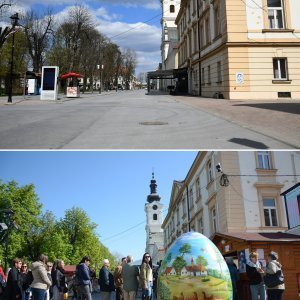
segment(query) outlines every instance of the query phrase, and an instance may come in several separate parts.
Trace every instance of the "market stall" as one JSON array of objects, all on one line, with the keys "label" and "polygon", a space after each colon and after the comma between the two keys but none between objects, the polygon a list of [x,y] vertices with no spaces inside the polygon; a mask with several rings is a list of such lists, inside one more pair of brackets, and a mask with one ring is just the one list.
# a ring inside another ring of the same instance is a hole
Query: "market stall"
[{"label": "market stall", "polygon": [[66,79],[67,81],[66,96],[69,97],[80,97],[80,89],[78,85],[78,78],[82,78],[83,77],[81,74],[72,72],[69,72],[60,76],[61,79]]}]

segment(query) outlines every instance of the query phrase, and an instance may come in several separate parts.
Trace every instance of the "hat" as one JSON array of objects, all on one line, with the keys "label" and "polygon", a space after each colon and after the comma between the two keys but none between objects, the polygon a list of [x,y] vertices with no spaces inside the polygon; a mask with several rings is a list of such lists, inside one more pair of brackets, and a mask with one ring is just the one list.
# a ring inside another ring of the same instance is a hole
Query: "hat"
[{"label": "hat", "polygon": [[108,259],[104,259],[103,262],[103,264],[104,266],[109,265],[109,260]]},{"label": "hat", "polygon": [[269,257],[273,260],[277,260],[278,258],[278,254],[276,253],[277,252],[271,251],[269,255]]}]

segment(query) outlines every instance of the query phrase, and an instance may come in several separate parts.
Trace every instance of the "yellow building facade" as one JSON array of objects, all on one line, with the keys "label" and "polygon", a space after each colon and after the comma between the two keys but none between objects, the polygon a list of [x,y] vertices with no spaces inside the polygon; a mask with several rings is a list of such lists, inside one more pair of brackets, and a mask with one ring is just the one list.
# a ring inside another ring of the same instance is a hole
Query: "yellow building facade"
[{"label": "yellow building facade", "polygon": [[182,0],[181,7],[176,19],[179,37],[178,54],[178,62],[179,68],[187,68],[189,80],[189,94],[198,95],[208,97],[217,97],[234,100],[239,99],[265,100],[270,99],[300,99],[300,19],[297,14],[300,10],[300,1],[295,0]]}]

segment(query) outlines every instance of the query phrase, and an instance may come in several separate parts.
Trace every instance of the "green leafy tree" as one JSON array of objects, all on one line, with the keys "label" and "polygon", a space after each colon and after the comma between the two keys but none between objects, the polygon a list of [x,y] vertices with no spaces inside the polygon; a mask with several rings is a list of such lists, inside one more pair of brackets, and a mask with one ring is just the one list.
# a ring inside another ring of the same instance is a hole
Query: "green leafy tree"
[{"label": "green leafy tree", "polygon": [[179,248],[179,252],[182,254],[182,258],[185,254],[187,254],[191,253],[191,245],[187,243],[183,245],[182,245],[180,249]]},{"label": "green leafy tree", "polygon": [[[7,223],[10,221],[5,218],[5,210],[10,209],[13,213],[11,220],[11,224],[12,224],[9,236],[8,259],[10,261],[15,257],[26,257],[30,256],[30,247],[28,247],[28,239],[31,234],[31,226],[39,226],[39,216],[41,212],[42,206],[36,193],[35,192],[35,188],[33,184],[19,186],[17,182],[13,181],[6,183],[0,182],[0,219]],[[0,247],[0,256],[3,261],[4,255],[4,247]]]},{"label": "green leafy tree", "polygon": [[178,275],[179,275],[183,267],[185,267],[187,264],[185,260],[182,256],[177,256],[174,261],[173,260],[172,266],[175,270]]},{"label": "green leafy tree", "polygon": [[198,256],[196,260],[197,264],[201,266],[205,266],[205,268],[208,264],[208,262],[206,258],[202,256]]}]

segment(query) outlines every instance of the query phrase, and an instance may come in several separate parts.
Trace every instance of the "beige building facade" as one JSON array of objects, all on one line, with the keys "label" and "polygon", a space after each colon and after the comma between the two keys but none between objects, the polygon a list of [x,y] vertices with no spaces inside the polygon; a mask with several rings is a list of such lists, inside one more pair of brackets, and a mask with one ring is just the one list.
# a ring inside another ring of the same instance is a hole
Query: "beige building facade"
[{"label": "beige building facade", "polygon": [[189,76],[189,93],[209,97],[218,97],[228,99],[279,99],[283,98],[300,99],[300,19],[298,15],[300,4],[299,0],[182,0],[181,5],[176,21],[179,36],[178,57],[179,68],[187,67]]},{"label": "beige building facade", "polygon": [[[162,225],[164,232],[164,246],[167,250],[177,237],[188,231],[197,231],[211,238],[217,233],[231,233],[246,232],[250,233],[286,231],[288,227],[284,202],[281,193],[293,186],[300,181],[300,152],[271,151],[200,151],[183,181],[174,181],[173,183],[168,212]],[[222,169],[219,173],[216,167],[219,163]]]}]

